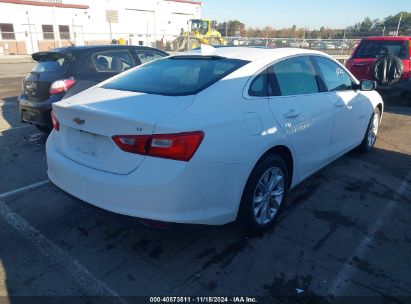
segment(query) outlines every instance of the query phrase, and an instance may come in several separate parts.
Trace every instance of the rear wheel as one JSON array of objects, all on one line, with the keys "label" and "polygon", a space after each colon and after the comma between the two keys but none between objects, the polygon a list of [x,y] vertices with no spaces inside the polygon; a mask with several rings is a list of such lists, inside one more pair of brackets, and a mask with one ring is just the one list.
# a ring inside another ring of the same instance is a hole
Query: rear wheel
[{"label": "rear wheel", "polygon": [[366,133],[362,142],[359,147],[360,152],[370,152],[376,143],[379,126],[380,123],[381,113],[378,107],[376,108],[375,108],[370,120]]},{"label": "rear wheel", "polygon": [[277,155],[269,155],[260,160],[252,172],[247,182],[242,199],[239,212],[239,219],[248,233],[253,234],[262,233],[271,227],[275,222],[283,208],[284,202],[288,191],[289,177],[287,167],[283,159]]},{"label": "rear wheel", "polygon": [[191,38],[190,40],[189,38],[188,45],[189,50],[191,50],[199,48],[201,45],[199,41],[197,39]]}]

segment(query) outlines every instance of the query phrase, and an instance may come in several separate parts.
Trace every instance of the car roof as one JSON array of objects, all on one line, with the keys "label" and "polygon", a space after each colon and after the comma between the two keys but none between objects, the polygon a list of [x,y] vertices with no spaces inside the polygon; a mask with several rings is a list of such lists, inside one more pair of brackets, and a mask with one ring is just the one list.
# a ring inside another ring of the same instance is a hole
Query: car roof
[{"label": "car roof", "polygon": [[69,52],[74,51],[74,52],[78,51],[87,50],[96,50],[115,49],[121,49],[134,48],[144,50],[144,49],[149,50],[154,50],[159,51],[165,53],[164,51],[149,47],[143,46],[127,45],[123,45],[110,44],[106,45],[92,45],[76,46],[72,46],[57,48],[56,48],[51,51],[60,52]]},{"label": "car roof", "polygon": [[318,51],[301,49],[299,48],[266,48],[244,47],[223,47],[217,48],[206,46],[206,48],[201,48],[203,49],[174,55],[171,57],[186,56],[212,56],[243,60],[250,61],[255,61],[266,57],[279,58],[295,55],[304,54],[325,54]]},{"label": "car roof", "polygon": [[375,36],[371,37],[367,37],[362,39],[365,40],[371,40],[388,41],[406,41],[411,40],[411,37],[407,36]]}]

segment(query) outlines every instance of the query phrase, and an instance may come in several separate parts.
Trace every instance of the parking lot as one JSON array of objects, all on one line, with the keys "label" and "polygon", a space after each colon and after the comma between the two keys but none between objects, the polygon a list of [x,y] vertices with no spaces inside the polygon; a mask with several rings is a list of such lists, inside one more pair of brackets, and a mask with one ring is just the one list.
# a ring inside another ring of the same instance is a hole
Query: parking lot
[{"label": "parking lot", "polygon": [[33,126],[20,123],[16,99],[21,86],[19,77],[0,77],[0,303],[19,301],[13,296],[104,296],[112,302],[132,302],[138,299],[133,296],[242,296],[257,297],[260,303],[296,301],[304,303],[311,301],[327,303],[337,300],[362,303],[371,300],[376,303],[409,303],[411,294],[411,108],[396,104],[387,104],[376,148],[371,154],[351,152],[311,177],[291,192],[287,202],[287,207],[276,227],[263,236],[250,238],[245,236],[235,223],[219,227],[176,225],[159,228],[146,227],[137,219],[111,213],[94,207],[66,194],[48,182],[46,173],[45,136]]}]

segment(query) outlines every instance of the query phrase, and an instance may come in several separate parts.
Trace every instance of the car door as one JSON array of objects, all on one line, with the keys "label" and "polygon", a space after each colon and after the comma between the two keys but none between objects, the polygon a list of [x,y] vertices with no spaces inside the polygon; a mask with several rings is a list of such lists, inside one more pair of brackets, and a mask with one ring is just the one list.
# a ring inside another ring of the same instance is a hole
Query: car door
[{"label": "car door", "polygon": [[353,80],[342,66],[328,58],[320,56],[311,56],[314,65],[328,93],[332,100],[334,111],[334,125],[331,146],[331,155],[336,156],[347,151],[360,143],[364,136],[370,117],[370,105],[366,98],[358,91],[353,90]]},{"label": "car door", "polygon": [[271,110],[280,126],[281,126],[292,143],[296,156],[300,173],[300,178],[304,178],[322,166],[329,160],[330,146],[334,116],[333,113],[332,103],[328,95],[321,92],[316,74],[308,56],[297,56],[277,62],[269,68],[269,103]]}]

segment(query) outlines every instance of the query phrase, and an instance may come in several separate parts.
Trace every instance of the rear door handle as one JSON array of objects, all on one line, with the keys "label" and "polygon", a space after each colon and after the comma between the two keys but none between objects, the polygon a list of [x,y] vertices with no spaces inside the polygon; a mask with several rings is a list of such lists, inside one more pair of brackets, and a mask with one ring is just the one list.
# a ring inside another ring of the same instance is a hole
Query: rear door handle
[{"label": "rear door handle", "polygon": [[292,109],[290,110],[286,113],[284,114],[286,118],[294,118],[299,116],[300,115],[296,110]]}]

